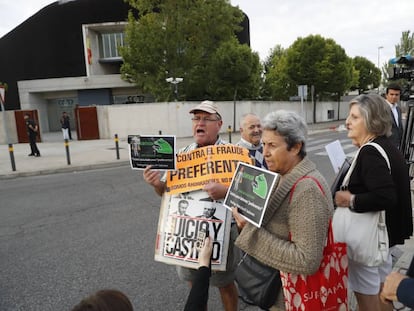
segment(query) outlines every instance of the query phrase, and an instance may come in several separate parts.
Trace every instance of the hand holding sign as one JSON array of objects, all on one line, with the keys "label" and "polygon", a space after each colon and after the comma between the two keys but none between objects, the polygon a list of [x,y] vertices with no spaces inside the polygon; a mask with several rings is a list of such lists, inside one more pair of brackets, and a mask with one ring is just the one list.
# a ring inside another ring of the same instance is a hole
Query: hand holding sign
[{"label": "hand holding sign", "polygon": [[236,207],[232,207],[232,213],[237,225],[239,233],[243,229],[247,222],[245,218],[238,212],[238,208]]},{"label": "hand holding sign", "polygon": [[219,200],[224,198],[227,192],[228,188],[228,187],[220,183],[214,182],[210,182],[204,186],[202,190],[207,192],[208,193],[210,198],[214,200]]}]

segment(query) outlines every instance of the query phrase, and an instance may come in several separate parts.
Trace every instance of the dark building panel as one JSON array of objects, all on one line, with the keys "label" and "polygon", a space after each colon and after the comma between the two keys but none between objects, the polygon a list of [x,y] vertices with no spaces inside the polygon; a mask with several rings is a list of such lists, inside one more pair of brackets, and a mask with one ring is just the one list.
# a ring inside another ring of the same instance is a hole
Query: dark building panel
[{"label": "dark building panel", "polygon": [[20,103],[18,98],[17,81],[22,80],[84,76],[86,75],[84,60],[84,49],[82,39],[82,24],[125,21],[130,7],[122,0],[78,0],[64,3],[55,2],[44,8],[0,39],[0,81],[8,83],[9,87],[6,100],[7,109],[20,109]]},{"label": "dark building panel", "polygon": [[250,34],[249,23],[249,19],[247,15],[245,13],[244,15],[244,19],[241,24],[242,28],[242,30],[238,33],[236,34],[239,42],[243,44],[243,43],[248,45],[249,47],[250,45]]},{"label": "dark building panel", "polygon": [[110,89],[98,89],[94,90],[79,90],[78,93],[79,106],[85,106],[104,105],[108,105],[112,104],[112,93]]},{"label": "dark building panel", "polygon": [[[8,84],[8,90],[6,98],[6,110],[20,109],[17,85],[17,81],[24,80],[69,77],[86,76],[86,71],[84,61],[84,49],[82,39],[82,24],[126,21],[130,6],[122,0],[77,0],[60,3],[55,2],[47,6],[31,17],[0,39],[0,81]],[[237,36],[240,42],[250,44],[249,27],[249,21],[246,15],[242,23],[243,29]]]}]

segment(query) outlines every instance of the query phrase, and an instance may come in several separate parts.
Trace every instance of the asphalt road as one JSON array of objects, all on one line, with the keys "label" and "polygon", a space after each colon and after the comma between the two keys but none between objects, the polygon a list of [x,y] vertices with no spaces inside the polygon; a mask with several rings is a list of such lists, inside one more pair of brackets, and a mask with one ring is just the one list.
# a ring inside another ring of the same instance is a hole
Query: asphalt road
[{"label": "asphalt road", "polygon": [[[188,286],[178,280],[174,267],[153,261],[153,252],[160,199],[143,180],[141,171],[132,171],[128,166],[115,168],[42,176],[26,177],[0,181],[0,311],[17,310],[68,310],[85,296],[101,288],[116,288],[126,293],[133,303],[135,310],[182,310],[188,293]],[[329,132],[313,136],[314,144],[309,146],[309,154],[328,181],[333,181],[334,174],[327,156],[317,154],[323,152],[322,145],[339,137],[343,140],[345,133]],[[210,291],[209,310],[222,310],[217,288]]]}]

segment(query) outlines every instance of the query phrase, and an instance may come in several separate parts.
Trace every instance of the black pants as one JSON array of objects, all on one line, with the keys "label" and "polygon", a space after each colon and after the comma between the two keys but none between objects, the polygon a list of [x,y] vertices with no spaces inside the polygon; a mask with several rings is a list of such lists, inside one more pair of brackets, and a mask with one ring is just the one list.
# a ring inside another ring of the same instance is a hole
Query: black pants
[{"label": "black pants", "polygon": [[40,152],[38,148],[37,149],[36,140],[36,136],[30,135],[29,136],[29,141],[31,150],[31,154],[36,155],[40,155]]}]

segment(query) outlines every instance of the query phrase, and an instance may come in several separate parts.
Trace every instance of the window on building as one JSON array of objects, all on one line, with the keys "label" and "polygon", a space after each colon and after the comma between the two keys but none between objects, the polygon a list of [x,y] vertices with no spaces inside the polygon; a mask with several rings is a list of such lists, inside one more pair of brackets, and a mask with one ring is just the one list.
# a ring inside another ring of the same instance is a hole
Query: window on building
[{"label": "window on building", "polygon": [[120,32],[118,33],[104,33],[101,35],[102,43],[102,58],[106,59],[111,58],[119,58],[121,57],[118,50],[118,47],[124,45],[124,33]]}]

